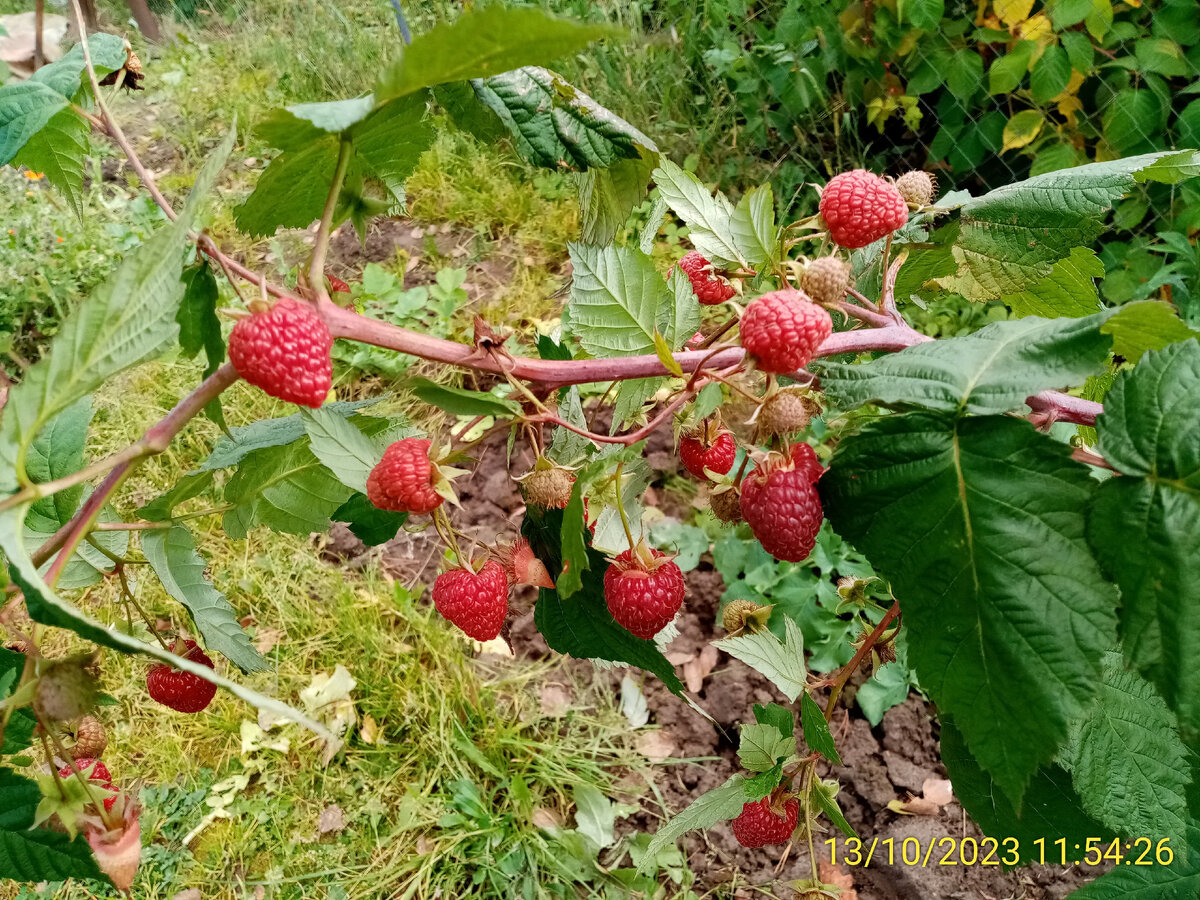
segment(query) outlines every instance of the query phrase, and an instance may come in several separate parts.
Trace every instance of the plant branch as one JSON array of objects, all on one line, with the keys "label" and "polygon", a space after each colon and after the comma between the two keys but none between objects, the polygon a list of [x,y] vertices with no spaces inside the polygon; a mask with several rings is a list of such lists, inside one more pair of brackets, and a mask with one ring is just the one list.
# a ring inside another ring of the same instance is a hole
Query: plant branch
[{"label": "plant branch", "polygon": [[1035,414],[1041,414],[1047,424],[1061,422],[1094,427],[1098,415],[1103,411],[1103,406],[1098,402],[1075,397],[1058,391],[1045,391],[1027,398],[1026,403]]},{"label": "plant branch", "polygon": [[309,285],[319,298],[325,301],[329,300],[324,278],[324,268],[332,231],[332,225],[342,187],[354,146],[345,138],[340,143],[337,164],[323,211],[314,246],[308,275]]},{"label": "plant branch", "polygon": [[825,711],[825,718],[827,722],[831,721],[833,712],[845,686],[863,660],[871,651],[879,639],[891,623],[900,613],[899,601],[895,601],[891,607],[860,647],[853,658],[839,673],[832,687]]}]

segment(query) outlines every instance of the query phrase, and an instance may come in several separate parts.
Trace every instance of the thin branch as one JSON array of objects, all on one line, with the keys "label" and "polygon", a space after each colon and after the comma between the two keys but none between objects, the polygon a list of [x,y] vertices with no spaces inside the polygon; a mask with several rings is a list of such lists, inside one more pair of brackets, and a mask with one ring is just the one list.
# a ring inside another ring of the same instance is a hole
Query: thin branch
[{"label": "thin branch", "polygon": [[1058,391],[1045,391],[1027,398],[1026,403],[1034,413],[1042,414],[1050,424],[1055,421],[1087,426],[1094,426],[1098,415],[1103,412],[1103,405],[1098,402],[1075,397]]},{"label": "thin branch", "polygon": [[843,300],[836,303],[836,308],[846,315],[857,319],[873,327],[889,327],[895,321],[890,317]]},{"label": "thin branch", "polygon": [[825,720],[829,722],[841,693],[847,683],[864,659],[871,651],[879,639],[891,623],[900,613],[899,601],[895,601],[891,607],[860,647],[853,658],[839,673],[832,687],[825,711]]},{"label": "thin branch", "polygon": [[[881,301],[881,308],[896,324],[902,325],[906,324],[897,307],[895,292],[895,287],[899,270],[906,257],[906,253],[901,253],[888,269],[885,276]],[[890,249],[891,241],[891,236],[889,236],[887,245]],[[885,250],[885,259],[887,258]]]},{"label": "thin branch", "polygon": [[328,302],[328,290],[325,285],[324,272],[325,262],[331,237],[333,219],[337,208],[337,204],[353,150],[353,144],[344,138],[339,145],[339,153],[336,167],[319,225],[308,274],[309,285],[318,298]]}]

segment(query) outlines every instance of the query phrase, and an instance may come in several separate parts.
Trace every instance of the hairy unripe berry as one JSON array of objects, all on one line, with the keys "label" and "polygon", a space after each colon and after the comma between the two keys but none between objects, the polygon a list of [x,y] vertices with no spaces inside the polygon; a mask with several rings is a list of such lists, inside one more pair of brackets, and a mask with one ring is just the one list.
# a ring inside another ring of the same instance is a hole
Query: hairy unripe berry
[{"label": "hairy unripe berry", "polygon": [[819,404],[811,398],[806,388],[783,388],[769,395],[763,402],[755,421],[764,434],[770,436],[785,436],[807,428],[812,416],[820,412]]},{"label": "hairy unripe berry", "polygon": [[819,207],[820,213],[828,228],[830,236],[838,245],[850,249],[864,247],[902,227],[907,222],[908,210],[906,201],[894,184],[861,168],[838,175],[831,179],[822,192]]},{"label": "hairy unripe berry", "polygon": [[451,569],[440,575],[435,581],[432,593],[436,609],[445,618],[475,640],[488,641],[498,636],[507,617],[508,607],[508,582],[504,567],[495,560],[488,560],[478,572],[462,567]]},{"label": "hairy unripe berry", "polygon": [[722,614],[722,625],[727,632],[741,632],[747,624],[763,607],[752,601],[744,599],[737,599],[728,604]]},{"label": "hairy unripe berry", "polygon": [[67,755],[76,760],[83,758],[96,759],[101,757],[107,748],[108,740],[106,731],[102,723],[93,716],[85,715],[79,721],[74,730],[74,740],[71,746],[66,748]]},{"label": "hairy unripe berry", "polygon": [[771,809],[769,796],[758,801],[744,804],[742,813],[732,821],[732,829],[737,840],[744,847],[755,848],[788,842],[797,825],[799,817],[799,804],[797,798],[790,798],[782,803],[783,815],[779,815]]},{"label": "hairy unripe berry", "polygon": [[685,584],[682,572],[676,563],[661,552],[639,545],[637,552],[628,549],[613,559],[604,576],[604,591],[607,606],[614,619],[638,638],[650,639],[674,619],[682,605],[685,593]]},{"label": "hairy unripe berry", "polygon": [[851,284],[851,273],[849,264],[837,256],[824,256],[811,261],[802,272],[799,285],[815,302],[828,306],[833,305],[844,299]]},{"label": "hairy unripe berry", "polygon": [[322,319],[309,306],[288,298],[282,298],[269,311],[256,313],[237,322],[230,335],[228,346],[230,360],[240,376],[271,396],[297,404],[316,408],[322,405],[331,387],[332,375],[331,351],[333,340]]},{"label": "hairy unripe berry", "polygon": [[921,170],[910,170],[899,177],[895,183],[897,190],[907,203],[919,206],[929,206],[936,195],[937,185],[936,176]]},{"label": "hairy unripe berry", "polygon": [[65,722],[77,719],[88,713],[94,707],[97,689],[94,676],[87,671],[87,660],[81,656],[50,663],[39,675],[33,698],[34,707],[41,719],[46,722]]},{"label": "hairy unripe berry", "polygon": [[713,273],[710,261],[698,252],[693,250],[686,254],[678,263],[679,267],[687,276],[700,303],[704,305],[718,305],[730,299],[736,294],[736,290],[729,282]]},{"label": "hairy unripe berry", "polygon": [[731,524],[743,521],[740,503],[740,495],[736,486],[730,484],[720,486],[713,489],[709,497],[710,508],[716,518],[723,523]]},{"label": "hairy unripe berry", "polygon": [[[152,699],[179,712],[188,713],[197,713],[208,707],[216,693],[216,685],[196,675],[163,663],[151,667],[146,677],[147,690]],[[176,652],[192,662],[215,669],[212,659],[193,640],[185,640],[180,648],[177,641]]]},{"label": "hairy unripe berry", "polygon": [[749,305],[741,319],[740,326],[741,342],[748,354],[752,356],[761,371],[774,374],[788,374],[804,367],[813,357],[820,346],[832,333],[832,322],[828,313],[801,291],[786,289],[761,295]]},{"label": "hairy unripe berry", "polygon": [[722,429],[707,429],[702,427],[694,433],[681,437],[679,450],[681,460],[688,471],[694,476],[700,478],[707,478],[705,468],[720,475],[727,474],[733,467],[737,451],[736,442],[729,431]]},{"label": "hairy unripe berry", "polygon": [[431,440],[419,438],[406,438],[390,444],[381,460],[371,471],[367,480],[367,497],[374,506],[383,510],[421,514],[430,512],[442,504],[443,498],[437,491],[435,485],[437,474],[429,456]]},{"label": "hairy unripe berry", "polygon": [[540,461],[535,468],[519,479],[527,503],[541,509],[565,509],[569,502],[576,477],[569,469]]},{"label": "hairy unripe berry", "polygon": [[741,490],[741,506],[743,515],[765,550],[778,560],[796,562],[804,561],[812,553],[823,518],[821,503],[807,466],[797,466],[791,461],[773,454],[769,460],[743,479]]}]

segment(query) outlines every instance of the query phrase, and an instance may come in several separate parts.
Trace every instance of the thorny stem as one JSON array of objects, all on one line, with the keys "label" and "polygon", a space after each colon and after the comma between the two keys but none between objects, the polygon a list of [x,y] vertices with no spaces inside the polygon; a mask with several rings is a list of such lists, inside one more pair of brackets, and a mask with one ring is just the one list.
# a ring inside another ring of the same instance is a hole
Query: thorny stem
[{"label": "thorny stem", "polygon": [[322,301],[330,302],[324,278],[324,268],[332,230],[332,221],[336,211],[338,200],[352,154],[353,146],[349,140],[343,139],[339,147],[339,154],[335,171],[323,211],[314,246],[308,275],[310,287]]},{"label": "thorny stem", "polygon": [[832,716],[843,689],[865,657],[870,653],[876,643],[891,623],[900,613],[899,601],[895,601],[891,607],[860,647],[853,658],[841,671],[833,684],[824,714],[827,722],[831,721]]}]

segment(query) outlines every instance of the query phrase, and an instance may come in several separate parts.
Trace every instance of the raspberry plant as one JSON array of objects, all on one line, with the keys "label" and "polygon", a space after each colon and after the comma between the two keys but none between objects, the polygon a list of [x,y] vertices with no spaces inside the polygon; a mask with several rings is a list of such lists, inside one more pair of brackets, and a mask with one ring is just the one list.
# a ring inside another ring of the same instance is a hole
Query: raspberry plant
[{"label": "raspberry plant", "polygon": [[[231,258],[197,223],[236,138],[236,125],[211,154],[181,209],[164,196],[109,112],[102,82],[119,82],[135,59],[120,39],[96,34],[24,83],[0,88],[0,154],[43,170],[75,205],[90,138],[114,140],[170,221],[67,319],[48,350],[9,390],[0,423],[0,544],[9,577],[3,621],[17,642],[0,652],[3,746],[0,876],[27,881],[103,876],[128,889],[141,851],[137,787],[112,781],[100,761],[71,769],[72,745],[107,749],[89,718],[97,693],[91,655],[51,660],[41,653],[49,629],[66,629],[98,649],[149,659],[148,695],[183,713],[199,714],[218,687],[314,732],[334,765],[344,736],[225,675],[215,656],[248,674],[268,667],[211,581],[181,505],[205,493],[220,494],[227,538],[243,542],[258,527],[304,536],[341,520],[372,545],[404,528],[434,527],[447,551],[432,597],[444,617],[480,641],[503,633],[510,583],[538,585],[535,624],[554,651],[648,670],[683,700],[686,690],[663,651],[686,593],[678,564],[645,541],[639,500],[650,476],[642,448],[653,430],[675,427],[692,474],[707,481],[720,519],[749,529],[777,559],[804,561],[824,519],[871,562],[887,588],[837,587],[863,632],[851,661],[825,678],[808,672],[798,623],[768,629],[771,610],[741,597],[724,611],[721,649],[755,667],[792,702],[747,709],[736,775],[659,828],[644,859],[686,831],[729,821],[742,843],[812,842],[820,830],[851,833],[824,764],[840,760],[829,726],[845,687],[865,660],[895,659],[897,641],[940,716],[944,760],[963,805],[990,836],[1020,838],[1023,860],[1036,840],[1153,837],[1160,866],[1116,869],[1080,892],[1082,897],[1195,897],[1200,885],[1200,675],[1192,660],[1200,635],[1200,343],[1167,302],[1100,308],[1094,242],[1111,205],[1141,181],[1175,183],[1200,173],[1200,153],[1162,152],[1048,173],[974,198],[962,192],[907,203],[892,181],[858,170],[833,177],[814,217],[780,225],[770,187],[753,188],[736,205],[658,153],[651,139],[539,66],[614,33],[493,5],[419,36],[381,76],[372,96],[280,109],[259,127],[280,152],[233,215],[251,237],[319,221],[312,253],[292,288]],[[397,327],[345,307],[345,285],[324,275],[332,229],[402,211],[404,179],[433,138],[432,105],[485,140],[506,134],[529,163],[577,172],[582,226],[562,328],[532,340],[477,320],[473,344],[457,343]],[[124,371],[175,348],[207,356],[206,378],[138,441],[110,457],[85,461],[91,393]],[[228,432],[204,463],[124,521],[110,505],[129,473],[203,413],[223,424],[220,396],[239,377],[304,409]],[[332,340],[372,345],[445,365],[442,382],[414,378],[398,386],[465,423],[457,432],[430,435],[329,394]],[[522,532],[481,546],[456,531],[453,478],[468,466],[482,421],[534,450]],[[901,307],[950,295],[1007,305],[1015,316],[963,337],[934,341],[910,327]],[[166,635],[141,610],[124,574],[136,551],[183,609]],[[647,253],[668,209],[687,225],[694,250],[665,278]],[[579,386],[610,383],[611,431],[596,431]],[[653,184],[658,203],[637,244],[613,242]],[[104,578],[119,582],[121,603],[86,612],[79,593]],[[226,347],[217,308],[219,277],[244,305]],[[454,368],[489,374],[500,386],[485,393],[457,385]],[[804,293],[806,272],[841,290]],[[817,880],[815,860],[811,896],[837,893]],[[824,416],[819,449],[809,421]]]}]

